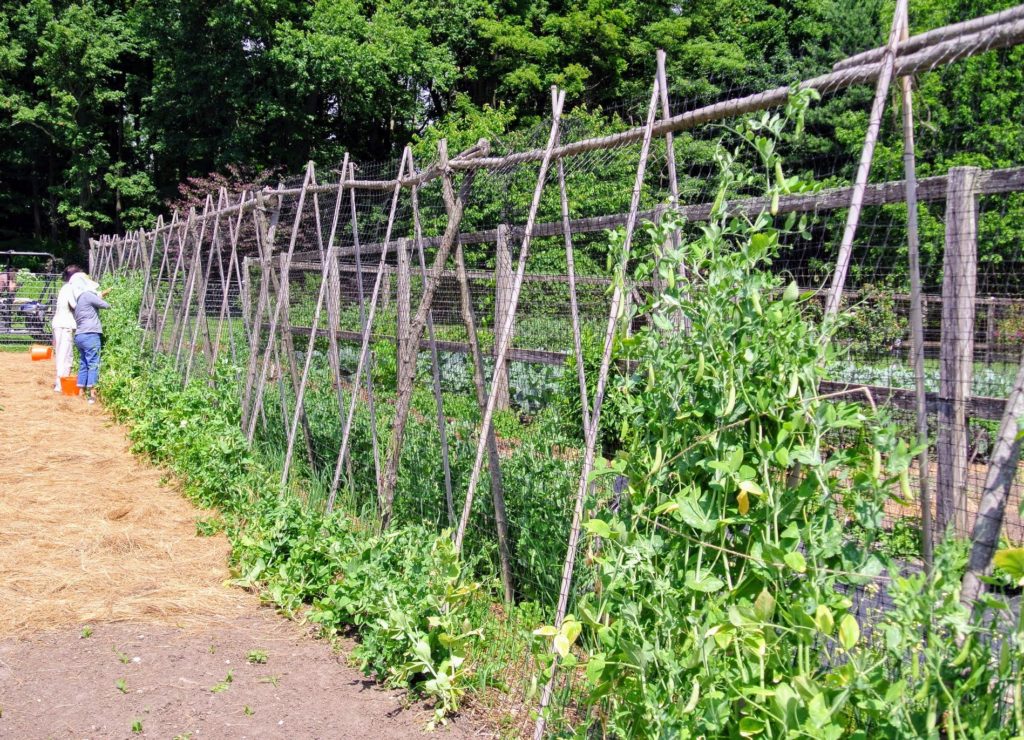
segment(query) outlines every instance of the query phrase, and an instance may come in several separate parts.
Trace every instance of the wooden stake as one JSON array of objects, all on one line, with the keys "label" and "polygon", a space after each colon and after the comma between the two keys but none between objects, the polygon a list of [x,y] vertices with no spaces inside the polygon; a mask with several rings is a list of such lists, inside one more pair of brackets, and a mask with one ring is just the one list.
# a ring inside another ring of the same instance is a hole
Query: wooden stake
[{"label": "wooden stake", "polygon": [[[367,323],[363,284],[363,276],[355,190],[350,188],[351,223],[357,282],[357,298],[359,307],[360,325],[365,337],[372,334],[372,325]],[[374,357],[372,350],[369,357],[371,365],[364,375],[367,395],[367,403],[370,422],[375,478],[375,484],[379,491],[381,476],[381,465],[379,443],[377,433],[377,420],[372,375]],[[382,270],[386,281],[386,291],[390,291],[390,283],[387,277],[387,266],[383,256],[377,266],[378,278]],[[354,181],[355,173],[355,164],[350,162],[350,175]],[[358,396],[358,383],[353,388],[354,395]]]},{"label": "wooden stake", "polygon": [[[342,435],[342,442],[338,456],[327,506],[327,512],[331,514],[335,502],[343,463],[347,453],[350,433],[358,396],[358,387],[368,359],[371,330],[381,290],[383,271],[379,269],[376,277],[366,322],[363,327],[360,355],[353,384],[353,391]],[[385,265],[401,188],[397,181],[393,193],[387,226],[384,245],[381,252],[380,265]],[[399,181],[404,171],[404,160],[399,172]]]},{"label": "wooden stake", "polygon": [[[495,290],[494,327],[501,327],[509,320],[510,304],[514,274],[512,266],[512,257],[508,225],[499,224],[497,231],[495,258]],[[510,405],[508,365],[506,361],[500,373],[495,372],[494,378],[497,388],[496,409],[508,409]],[[491,354],[496,358],[498,346],[495,341]],[[514,334],[514,318],[512,325]]]},{"label": "wooden stake", "polygon": [[[600,425],[600,416],[611,363],[611,354],[622,302],[627,299],[621,282],[617,282],[613,292],[609,316],[606,328],[602,360],[599,371],[589,426],[587,430],[582,468],[578,485],[555,619],[555,627],[559,629],[566,614],[579,541],[584,502],[594,461]],[[646,130],[641,149],[624,239],[620,265],[624,268],[628,263],[651,142],[659,97],[660,85],[656,76],[647,114]],[[535,740],[541,740],[544,735],[545,721],[544,712],[551,698],[557,666],[557,654],[553,654],[552,660],[551,675],[543,689],[534,734]]]},{"label": "wooden stake", "polygon": [[[207,307],[207,300],[212,272],[212,267],[215,250],[218,255],[217,263],[223,277],[223,271],[220,259],[220,229],[221,219],[216,217],[207,256],[205,269],[202,269],[199,275],[199,288],[198,305],[195,324],[190,341],[188,358],[185,368],[185,384],[189,382],[197,341],[201,331],[203,342],[203,354],[206,362],[209,381],[213,382],[213,344],[210,331]],[[218,197],[223,206],[227,201],[226,189],[221,188]]]},{"label": "wooden stake", "polygon": [[189,231],[191,222],[195,217],[195,211],[192,207],[184,224],[179,221],[177,212],[175,212],[172,222],[172,229],[175,222],[178,227],[176,235],[177,249],[174,268],[169,283],[167,295],[157,328],[155,341],[154,354],[158,353],[164,345],[163,336],[166,330],[166,325],[173,300],[178,276],[184,260],[185,248],[185,235]]},{"label": "wooden stake", "polygon": [[[175,357],[174,366],[176,371],[179,366],[184,337],[191,313],[191,303],[197,277],[197,273],[201,270],[201,257],[207,222],[205,218],[199,223],[199,234],[194,237],[194,246],[191,263],[185,285],[185,291],[172,333],[172,344],[175,348]],[[208,195],[204,209],[204,215],[212,205],[212,198]]]},{"label": "wooden stake", "polygon": [[428,273],[418,309],[410,327],[409,352],[398,356],[398,390],[391,438],[388,447],[387,463],[382,475],[381,492],[381,518],[382,528],[386,528],[389,524],[397,477],[403,439],[411,402],[416,366],[416,353],[436,291],[442,269],[447,261],[456,238],[475,174],[469,171],[464,178],[455,201],[454,210],[449,214],[447,225],[432,268]]},{"label": "wooden stake", "polygon": [[[455,518],[448,444],[441,385],[439,356],[435,338],[432,310],[427,313],[427,328],[431,357],[432,385],[437,413],[437,419],[444,477],[446,504],[449,528],[455,526]],[[414,235],[420,270],[421,283],[425,286],[427,279],[418,196],[419,185],[413,184],[411,188],[411,196],[413,213]],[[416,169],[410,150],[409,159],[409,166],[411,173],[416,174]]]},{"label": "wooden stake", "polygon": [[[238,253],[237,248],[241,230],[243,211],[239,208],[233,229],[229,221],[229,238],[230,252],[226,276],[221,270],[222,293],[214,351],[213,363],[215,366],[219,357],[221,340],[225,321],[231,324],[230,309],[230,299],[231,285],[233,278],[238,289],[241,303],[242,288],[241,277],[238,271]],[[228,337],[232,363],[237,362],[234,327],[229,328]],[[239,197],[240,204],[247,196],[247,192],[242,192]]]},{"label": "wooden stake", "polygon": [[831,286],[825,306],[825,317],[833,316],[838,313],[852,253],[852,249],[877,140],[882,116],[896,60],[896,49],[906,18],[907,0],[897,0],[887,47],[878,79],[867,130],[855,181],[855,185],[850,205]]},{"label": "wooden stake", "polygon": [[[508,349],[511,343],[512,327],[523,281],[532,232],[551,161],[551,153],[557,140],[565,91],[559,93],[554,107],[552,123],[544,158],[541,164],[531,203],[510,300],[510,310],[505,322],[497,331],[496,339],[497,349],[494,372],[495,378],[499,376],[505,364]],[[497,400],[497,386],[493,380],[481,425],[475,460],[455,540],[455,550],[460,553],[472,506],[474,495],[481,474],[483,458]]]},{"label": "wooden stake", "polygon": [[[324,304],[330,277],[330,267],[332,262],[336,257],[334,247],[330,246],[324,256],[319,289],[301,377],[296,393],[296,403],[283,466],[281,481],[282,486],[287,483],[294,448],[295,436],[295,431],[299,424],[310,370],[314,353],[313,351],[319,327],[321,312]],[[288,285],[286,274],[283,278],[283,284]]]},{"label": "wooden stake", "polygon": [[[328,333],[328,358],[338,407],[339,425],[345,414],[345,404],[341,373],[341,368],[337,329],[340,323],[341,294],[338,264],[338,249],[334,248],[334,257],[330,258],[329,253],[334,246],[342,206],[345,194],[344,182],[349,162],[349,156],[346,151],[339,178],[339,183],[333,216],[327,244],[327,254],[324,259],[329,263],[328,278],[329,282],[327,299],[329,328]],[[314,194],[314,214],[316,221],[318,237],[321,233],[318,197]],[[346,459],[347,469],[351,471],[351,455]],[[324,247],[318,243],[322,253]],[[351,472],[349,477],[351,487]]]},{"label": "wooden stake", "polygon": [[[511,566],[511,558],[504,493],[496,435],[492,425],[485,430],[493,505],[495,514],[495,524],[499,548],[499,560],[505,600],[510,604],[515,596]],[[482,414],[486,411],[487,405],[483,359],[475,328],[475,321],[469,284],[467,277],[462,246],[456,241],[456,258],[457,280],[459,285],[461,310],[471,351],[474,384],[478,405]],[[454,206],[454,191],[449,177],[444,179],[446,205]]]},{"label": "wooden stake", "polygon": [[[927,404],[924,374],[924,340],[921,292],[916,165],[914,127],[911,81],[907,76],[899,79],[902,100],[903,152],[905,188],[907,208],[907,232],[910,280],[911,284],[910,311],[912,363],[915,381],[916,431],[922,450],[918,458],[922,540],[922,556],[926,570],[930,572],[933,560],[933,542],[931,500],[929,485],[930,472]],[[908,20],[904,15],[901,36],[904,41],[908,34]]]},{"label": "wooden stake", "polygon": [[580,396],[582,423],[582,431],[585,438],[590,425],[590,415],[586,379],[586,371],[584,362],[574,260],[574,250],[570,225],[568,200],[563,161],[559,159],[557,164],[561,212],[565,246],[573,341],[574,356],[576,365]]},{"label": "wooden stake", "polygon": [[277,223],[280,212],[280,199],[268,218],[266,214],[265,198],[263,192],[257,192],[256,197],[257,207],[253,212],[257,248],[259,253],[260,279],[257,295],[257,303],[249,321],[250,331],[250,354],[248,359],[242,404],[242,424],[250,444],[255,430],[255,406],[252,401],[261,356],[262,316],[269,299],[269,276],[266,266],[272,252]]},{"label": "wooden stake", "polygon": [[1022,438],[1019,433],[1020,425],[1024,417],[1024,355],[1022,357],[1014,384],[1007,400],[1004,413],[989,462],[983,494],[973,528],[971,548],[966,571],[962,582],[961,603],[970,609],[980,595],[983,584],[982,578],[988,573],[993,556],[998,547],[1006,508],[1013,482],[1017,473]]},{"label": "wooden stake", "polygon": [[[287,311],[283,312],[284,302],[279,290],[270,325],[270,332],[267,349],[263,356],[262,368],[255,386],[255,400],[254,407],[258,409],[262,406],[263,393],[270,362],[271,348],[276,352],[278,325],[284,312],[284,319],[287,323]],[[312,174],[311,162],[307,167],[302,189],[299,195],[288,247],[281,264],[282,273],[286,276],[290,269],[291,259],[296,245],[306,197]],[[293,378],[293,386],[297,386],[297,373],[295,369],[293,352],[289,351],[288,366]],[[291,331],[284,331],[286,351],[291,349]],[[251,443],[255,428],[255,416],[250,418],[250,427],[248,438]],[[264,269],[273,270],[272,259],[268,259],[264,264]],[[269,279],[274,280],[273,271]],[[257,317],[257,327],[260,322]]]}]

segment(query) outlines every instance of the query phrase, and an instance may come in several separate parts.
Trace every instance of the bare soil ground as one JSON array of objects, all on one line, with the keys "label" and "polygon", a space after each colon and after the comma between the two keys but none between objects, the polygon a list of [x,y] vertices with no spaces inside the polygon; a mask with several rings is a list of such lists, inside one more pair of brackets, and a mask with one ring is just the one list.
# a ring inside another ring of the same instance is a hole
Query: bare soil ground
[{"label": "bare soil ground", "polygon": [[[430,714],[423,706],[407,707],[402,693],[380,690],[323,641],[311,639],[300,625],[277,616],[251,595],[226,585],[228,544],[222,536],[197,538],[195,520],[204,514],[186,501],[160,471],[132,456],[124,432],[99,407],[53,393],[52,362],[31,363],[27,353],[0,353],[0,738],[293,738],[420,737]],[[445,737],[467,737],[476,733],[464,721],[443,731]],[[266,654],[265,664],[246,660],[253,650]]]}]

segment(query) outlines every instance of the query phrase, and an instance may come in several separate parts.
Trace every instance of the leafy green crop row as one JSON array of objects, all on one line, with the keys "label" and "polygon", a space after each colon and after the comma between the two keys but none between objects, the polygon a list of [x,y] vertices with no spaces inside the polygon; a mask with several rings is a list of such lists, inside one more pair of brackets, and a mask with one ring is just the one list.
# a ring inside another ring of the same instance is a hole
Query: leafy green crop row
[{"label": "leafy green crop row", "polygon": [[360,638],[355,654],[367,671],[390,684],[410,686],[436,701],[438,719],[457,709],[464,692],[498,681],[499,650],[511,651],[510,640],[521,647],[533,639],[527,627],[535,626],[535,609],[527,603],[510,611],[499,624],[490,610],[496,598],[490,580],[478,581],[474,561],[456,558],[449,537],[434,528],[410,523],[380,534],[353,515],[339,511],[329,516],[303,504],[295,494],[281,492],[275,458],[248,446],[239,428],[239,410],[233,377],[235,369],[226,364],[216,369],[214,385],[195,380],[182,388],[179,375],[159,356],[151,363],[138,360],[137,287],[127,281],[118,286],[118,302],[107,320],[103,396],[112,413],[130,424],[133,450],[172,470],[187,494],[201,506],[218,508],[232,546],[231,562],[239,585],[250,588],[289,613],[300,613],[309,605],[308,618],[322,625],[327,633],[350,632]]}]

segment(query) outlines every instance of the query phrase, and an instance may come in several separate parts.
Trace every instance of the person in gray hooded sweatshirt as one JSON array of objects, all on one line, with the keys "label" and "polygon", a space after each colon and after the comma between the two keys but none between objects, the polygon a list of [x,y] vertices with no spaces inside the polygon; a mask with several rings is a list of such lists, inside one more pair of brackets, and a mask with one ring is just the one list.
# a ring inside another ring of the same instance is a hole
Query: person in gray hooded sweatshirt
[{"label": "person in gray hooded sweatshirt", "polygon": [[75,342],[79,355],[79,367],[77,384],[90,403],[94,403],[99,376],[102,339],[102,326],[99,315],[99,310],[111,308],[104,298],[108,291],[96,292],[99,286],[82,272],[71,276],[69,283],[72,287],[74,302],[74,316],[76,324]]}]

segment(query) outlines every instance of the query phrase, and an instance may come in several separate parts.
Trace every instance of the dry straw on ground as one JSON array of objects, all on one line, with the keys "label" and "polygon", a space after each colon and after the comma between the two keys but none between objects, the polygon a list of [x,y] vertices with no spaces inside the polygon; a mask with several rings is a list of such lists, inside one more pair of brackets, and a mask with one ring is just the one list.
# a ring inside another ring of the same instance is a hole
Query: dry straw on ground
[{"label": "dry straw on ground", "polygon": [[53,394],[53,362],[31,362],[27,353],[0,353],[0,501],[0,636],[98,621],[145,621],[190,627],[205,627],[255,605],[254,597],[226,586],[228,544],[223,536],[197,538],[195,520],[203,514],[188,503],[173,486],[161,485],[162,472],[131,455],[124,429],[112,423],[100,406],[90,407],[83,400]]}]

